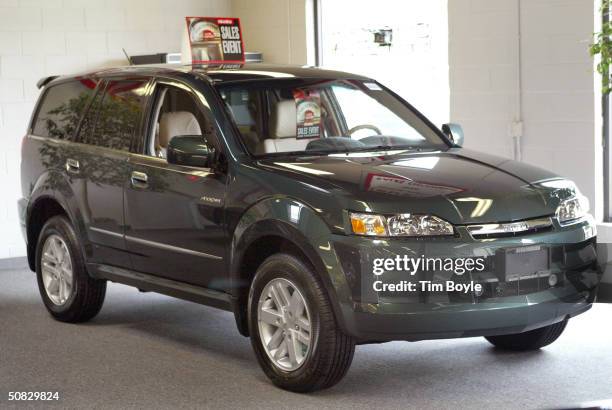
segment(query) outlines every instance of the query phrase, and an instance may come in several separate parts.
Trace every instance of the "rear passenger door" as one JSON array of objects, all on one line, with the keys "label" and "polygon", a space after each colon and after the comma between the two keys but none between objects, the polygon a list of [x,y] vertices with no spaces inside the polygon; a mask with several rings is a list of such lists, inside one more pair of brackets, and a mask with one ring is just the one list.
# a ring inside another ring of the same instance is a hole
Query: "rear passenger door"
[{"label": "rear passenger door", "polygon": [[90,107],[81,125],[79,134],[80,150],[72,157],[67,158],[66,165],[67,172],[72,175],[74,191],[80,199],[80,208],[87,232],[92,245],[90,262],[99,263],[122,267],[131,267],[131,261],[126,251],[124,217],[124,191],[126,183],[129,179],[128,158],[135,136],[140,134],[145,99],[149,84],[148,79],[135,78],[133,79],[109,79],[105,80]]}]

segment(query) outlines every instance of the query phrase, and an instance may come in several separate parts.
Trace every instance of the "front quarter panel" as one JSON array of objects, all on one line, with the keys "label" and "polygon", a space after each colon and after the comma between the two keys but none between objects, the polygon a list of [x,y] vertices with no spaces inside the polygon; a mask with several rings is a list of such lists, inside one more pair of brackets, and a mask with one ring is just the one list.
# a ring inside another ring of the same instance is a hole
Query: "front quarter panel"
[{"label": "front quarter panel", "polygon": [[280,236],[287,239],[299,248],[312,264],[327,290],[338,320],[342,320],[341,305],[351,304],[351,295],[347,281],[331,242],[332,232],[316,210],[294,199],[279,196],[263,199],[248,209],[243,215],[236,227],[232,244],[232,288],[236,290],[245,285],[241,281],[239,274],[243,257],[249,245],[258,239],[268,236]]}]

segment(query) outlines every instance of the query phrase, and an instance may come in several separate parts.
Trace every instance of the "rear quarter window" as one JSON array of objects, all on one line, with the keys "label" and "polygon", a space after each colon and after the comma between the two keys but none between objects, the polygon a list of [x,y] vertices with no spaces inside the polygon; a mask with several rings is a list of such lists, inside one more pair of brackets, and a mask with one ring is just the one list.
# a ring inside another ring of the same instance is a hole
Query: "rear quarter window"
[{"label": "rear quarter window", "polygon": [[116,81],[108,81],[104,94],[99,94],[83,123],[81,131],[82,139],[88,144],[101,147],[124,151],[129,151],[134,136],[137,132],[142,118],[148,80],[124,80]]},{"label": "rear quarter window", "polygon": [[63,83],[50,87],[45,91],[36,115],[33,122],[32,133],[37,136],[62,140],[68,140],[72,139],[78,127],[81,118],[96,88],[97,83],[89,79],[79,79],[72,81]]}]

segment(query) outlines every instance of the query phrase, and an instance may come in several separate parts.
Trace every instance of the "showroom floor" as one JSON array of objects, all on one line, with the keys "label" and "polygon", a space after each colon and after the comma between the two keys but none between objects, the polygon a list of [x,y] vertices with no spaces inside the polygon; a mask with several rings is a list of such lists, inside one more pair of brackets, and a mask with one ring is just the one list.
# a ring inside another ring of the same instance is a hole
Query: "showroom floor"
[{"label": "showroom floor", "polygon": [[358,347],[352,367],[343,382],[331,390],[311,395],[300,395],[281,391],[270,384],[258,367],[248,339],[238,336],[232,314],[153,294],[143,294],[131,288],[111,284],[102,313],[89,324],[69,325],[52,321],[40,303],[34,275],[27,271],[0,271],[0,407],[6,404],[7,391],[59,391],[62,398],[61,406],[123,408],[133,407],[168,408],[244,408],[244,402],[255,408],[437,408],[515,408],[519,409],[558,408],[586,401],[612,399],[612,305],[599,305],[569,325],[565,333],[557,343],[540,352],[521,354],[498,352],[481,338],[413,343],[395,343]]}]

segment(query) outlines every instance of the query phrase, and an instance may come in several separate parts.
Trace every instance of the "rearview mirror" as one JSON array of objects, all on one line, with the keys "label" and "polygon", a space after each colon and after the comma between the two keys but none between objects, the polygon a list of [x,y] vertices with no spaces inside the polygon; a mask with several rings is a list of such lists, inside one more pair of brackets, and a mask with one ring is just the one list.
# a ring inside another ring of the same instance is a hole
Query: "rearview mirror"
[{"label": "rearview mirror", "polygon": [[464,133],[461,125],[454,123],[447,123],[442,126],[442,132],[453,142],[455,146],[462,147],[464,143]]},{"label": "rearview mirror", "polygon": [[205,168],[210,168],[212,161],[214,150],[210,149],[205,136],[199,135],[182,135],[176,136],[171,139],[167,149],[167,160],[169,164]]}]

